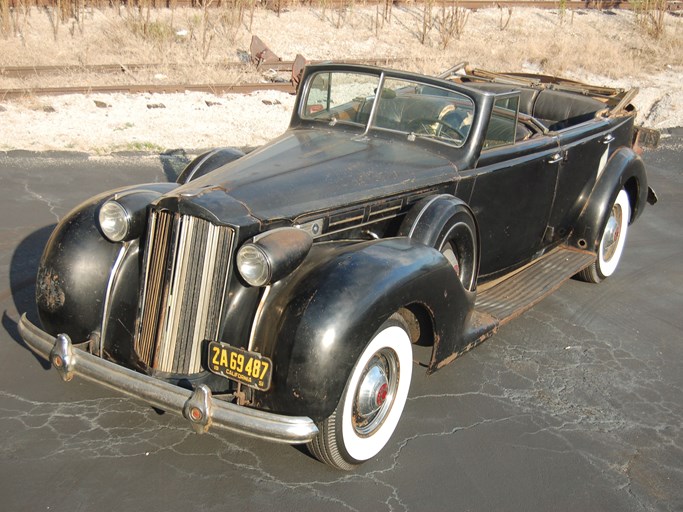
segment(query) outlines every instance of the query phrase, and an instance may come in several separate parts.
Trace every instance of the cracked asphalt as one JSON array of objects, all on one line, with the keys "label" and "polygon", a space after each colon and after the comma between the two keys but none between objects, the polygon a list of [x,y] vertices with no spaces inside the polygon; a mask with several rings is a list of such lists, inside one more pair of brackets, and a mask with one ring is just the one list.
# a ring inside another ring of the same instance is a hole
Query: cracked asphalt
[{"label": "cracked asphalt", "polygon": [[272,444],[225,433],[194,434],[183,420],[84,381],[63,382],[21,343],[15,326],[21,311],[36,319],[33,303],[34,278],[41,250],[55,222],[82,200],[101,191],[131,183],[172,179],[185,160],[182,155],[157,158],[129,155],[95,158],[77,154],[36,154],[13,152],[0,155],[0,304],[3,314],[0,336],[0,509],[10,511],[182,510],[469,511],[683,511],[683,263],[683,138],[679,132],[645,155],[651,183],[661,198],[631,229],[621,266],[613,277],[598,286],[571,280],[545,301],[500,330],[492,339],[431,377],[416,371],[403,419],[385,451],[353,473],[340,473],[320,464],[296,447]]}]

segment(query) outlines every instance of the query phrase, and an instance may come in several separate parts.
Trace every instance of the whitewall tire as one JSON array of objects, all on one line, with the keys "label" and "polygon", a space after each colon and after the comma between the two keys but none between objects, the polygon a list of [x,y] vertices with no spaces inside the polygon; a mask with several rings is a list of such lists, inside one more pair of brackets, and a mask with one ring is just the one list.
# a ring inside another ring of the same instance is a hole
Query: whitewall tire
[{"label": "whitewall tire", "polygon": [[401,318],[395,315],[383,324],[359,357],[347,382],[344,392],[334,413],[319,425],[320,432],[309,445],[309,449],[316,458],[336,468],[349,470],[377,455],[388,442],[397,426],[407,399],[412,373],[412,348],[408,332]]},{"label": "whitewall tire", "polygon": [[624,249],[631,215],[631,208],[627,192],[622,189],[617,196],[611,208],[607,222],[602,234],[595,262],[578,274],[581,279],[588,282],[598,283],[610,276],[616,271]]}]

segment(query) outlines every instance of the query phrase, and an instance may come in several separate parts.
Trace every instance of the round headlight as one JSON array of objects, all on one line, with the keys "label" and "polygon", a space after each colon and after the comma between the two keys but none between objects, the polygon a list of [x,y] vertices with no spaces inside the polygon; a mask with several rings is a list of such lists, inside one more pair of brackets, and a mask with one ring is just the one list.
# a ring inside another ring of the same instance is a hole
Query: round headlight
[{"label": "round headlight", "polygon": [[119,242],[125,239],[128,233],[130,220],[127,210],[117,202],[113,200],[109,200],[102,205],[99,211],[99,224],[102,232],[111,242]]},{"label": "round headlight", "polygon": [[268,283],[271,277],[271,266],[268,258],[265,252],[259,246],[249,243],[241,247],[237,254],[236,260],[238,271],[245,281],[252,286],[263,286]]}]

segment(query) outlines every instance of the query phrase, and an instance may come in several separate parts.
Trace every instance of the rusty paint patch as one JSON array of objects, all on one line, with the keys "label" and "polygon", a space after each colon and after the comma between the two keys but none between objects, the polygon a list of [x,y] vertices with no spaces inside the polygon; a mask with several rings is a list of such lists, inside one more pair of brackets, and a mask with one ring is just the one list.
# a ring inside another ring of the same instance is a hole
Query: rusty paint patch
[{"label": "rusty paint patch", "polygon": [[60,278],[59,274],[52,269],[40,266],[36,286],[36,299],[39,305],[52,314],[62,308],[65,302],[65,295],[63,289],[63,282]]}]

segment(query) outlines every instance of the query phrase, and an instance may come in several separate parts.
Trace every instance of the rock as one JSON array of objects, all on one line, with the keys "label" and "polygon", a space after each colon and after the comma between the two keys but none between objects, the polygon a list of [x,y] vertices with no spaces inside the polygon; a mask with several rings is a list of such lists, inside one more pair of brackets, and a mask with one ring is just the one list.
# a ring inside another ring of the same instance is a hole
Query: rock
[{"label": "rock", "polygon": [[7,110],[7,108],[5,106],[1,105],[0,106],[0,112],[6,112]]},{"label": "rock", "polygon": [[282,103],[278,100],[269,100],[265,99],[261,101],[266,105],[279,105]]},{"label": "rock", "polygon": [[223,105],[219,102],[209,100],[205,100],[205,104],[209,107],[216,106],[220,106]]},{"label": "rock", "polygon": [[251,57],[248,51],[240,49],[238,49],[236,53],[240,62],[247,64],[251,63]]},{"label": "rock", "polygon": [[56,111],[56,109],[51,105],[44,105],[41,110],[44,112],[49,113],[55,113]]},{"label": "rock", "polygon": [[96,107],[101,108],[111,108],[111,105],[105,102],[97,100],[94,100]]},{"label": "rock", "polygon": [[164,104],[160,103],[149,103],[151,104],[147,104],[147,108],[150,109],[162,109],[167,107]]}]

